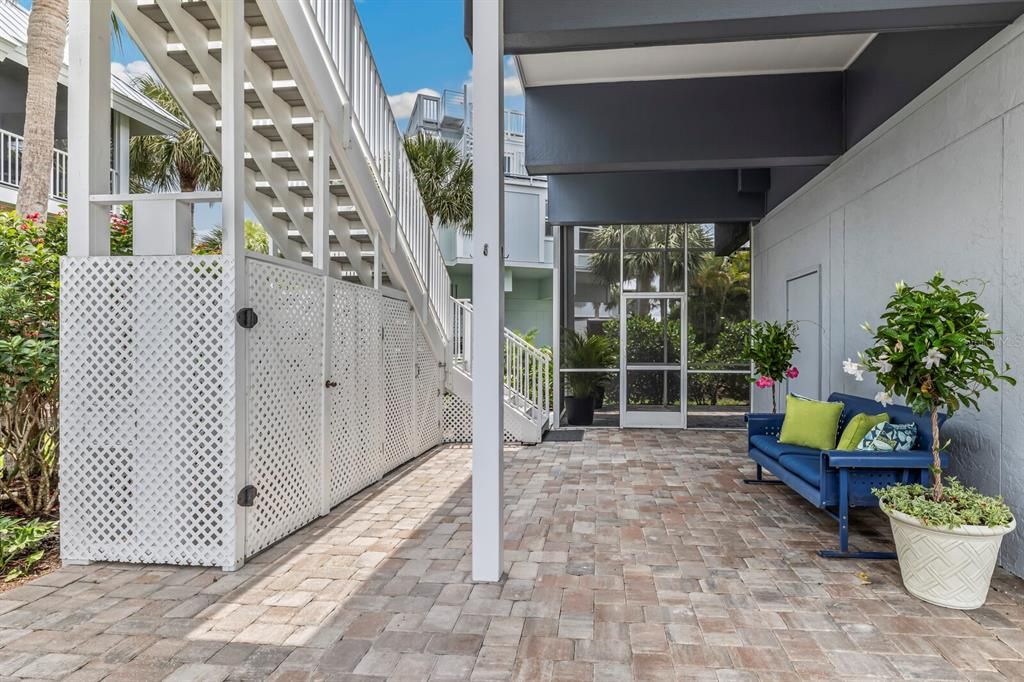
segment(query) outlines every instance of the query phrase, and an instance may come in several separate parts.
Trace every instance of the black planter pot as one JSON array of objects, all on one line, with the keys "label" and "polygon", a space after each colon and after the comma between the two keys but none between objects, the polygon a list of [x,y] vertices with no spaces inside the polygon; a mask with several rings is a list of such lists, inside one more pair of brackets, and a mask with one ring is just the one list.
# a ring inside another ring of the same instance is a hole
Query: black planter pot
[{"label": "black planter pot", "polygon": [[593,424],[594,416],[594,401],[593,397],[580,398],[572,397],[566,397],[567,415],[568,424],[575,426],[588,426]]},{"label": "black planter pot", "polygon": [[600,409],[603,407],[605,396],[605,391],[603,387],[598,387],[595,391],[595,393],[593,397],[594,409]]}]

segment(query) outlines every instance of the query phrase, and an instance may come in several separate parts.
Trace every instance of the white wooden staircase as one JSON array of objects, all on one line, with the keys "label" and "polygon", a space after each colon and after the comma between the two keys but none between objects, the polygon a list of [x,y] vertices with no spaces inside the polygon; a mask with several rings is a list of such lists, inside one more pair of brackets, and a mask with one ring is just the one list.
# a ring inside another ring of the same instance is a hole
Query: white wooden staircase
[{"label": "white wooden staircase", "polygon": [[[427,216],[389,103],[353,0],[243,0],[248,44],[244,57],[245,85],[245,194],[247,203],[284,257],[296,261],[311,260],[314,249],[314,202],[320,193],[329,206],[333,274],[359,281],[368,286],[383,284],[405,292],[437,360],[447,365],[449,389],[468,403],[471,395],[472,365],[467,343],[471,306],[452,302],[447,270]],[[116,15],[212,150],[221,150],[221,63],[220,20],[225,0],[112,0]],[[506,329],[506,421],[525,441],[538,441],[550,419],[550,358]],[[328,193],[315,192],[313,157],[319,130],[328,134],[319,141],[330,157]]]}]

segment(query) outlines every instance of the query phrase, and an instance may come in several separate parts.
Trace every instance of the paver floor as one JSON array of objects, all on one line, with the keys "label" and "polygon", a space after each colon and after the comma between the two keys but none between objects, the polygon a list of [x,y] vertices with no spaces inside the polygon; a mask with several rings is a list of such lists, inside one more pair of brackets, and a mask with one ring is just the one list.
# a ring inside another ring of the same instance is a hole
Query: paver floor
[{"label": "paver floor", "polygon": [[[814,550],[835,543],[835,523],[783,486],[745,487],[740,480],[753,474],[740,433],[599,430],[579,443],[551,443],[507,453],[506,579],[498,584],[474,584],[470,577],[470,450],[449,447],[421,457],[231,574],[212,569],[102,565],[65,568],[3,595],[0,601],[0,677],[83,680],[359,679],[364,680],[529,680],[1024,679],[1024,582],[999,571],[987,607],[971,612],[949,611],[920,602],[903,592],[896,563],[820,560]],[[863,548],[881,548],[890,541],[883,517],[863,512],[855,517],[854,539]]]}]

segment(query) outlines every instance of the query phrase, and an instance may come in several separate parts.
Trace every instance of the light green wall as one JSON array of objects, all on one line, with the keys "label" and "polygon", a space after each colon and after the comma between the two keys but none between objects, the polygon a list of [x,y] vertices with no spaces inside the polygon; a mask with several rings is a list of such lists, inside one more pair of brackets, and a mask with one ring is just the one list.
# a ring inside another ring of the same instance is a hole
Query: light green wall
[{"label": "light green wall", "polygon": [[[539,330],[536,341],[539,345],[552,345],[552,286],[551,271],[545,271],[545,276],[541,278],[524,278],[517,275],[517,270],[512,270],[512,290],[505,293],[505,327],[525,333],[533,329]],[[472,284],[471,274],[451,272],[451,281],[457,288],[458,298],[471,298]]]}]

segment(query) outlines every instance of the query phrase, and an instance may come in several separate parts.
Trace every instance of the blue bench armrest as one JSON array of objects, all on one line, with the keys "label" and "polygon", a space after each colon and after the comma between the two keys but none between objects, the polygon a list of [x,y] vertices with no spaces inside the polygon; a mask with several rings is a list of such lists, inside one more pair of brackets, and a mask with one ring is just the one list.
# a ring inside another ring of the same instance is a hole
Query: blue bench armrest
[{"label": "blue bench armrest", "polygon": [[[834,468],[910,469],[927,469],[933,464],[932,452],[920,450],[887,452],[863,451],[832,451],[823,451],[823,458],[828,466]],[[940,454],[943,467],[948,466],[948,455],[945,451]]]},{"label": "blue bench armrest", "polygon": [[778,435],[781,429],[785,414],[757,413],[751,413],[744,416],[747,423],[748,437],[758,435]]}]

